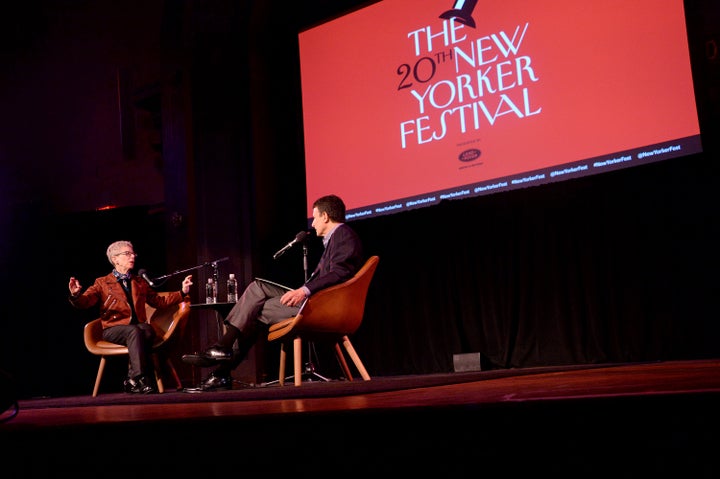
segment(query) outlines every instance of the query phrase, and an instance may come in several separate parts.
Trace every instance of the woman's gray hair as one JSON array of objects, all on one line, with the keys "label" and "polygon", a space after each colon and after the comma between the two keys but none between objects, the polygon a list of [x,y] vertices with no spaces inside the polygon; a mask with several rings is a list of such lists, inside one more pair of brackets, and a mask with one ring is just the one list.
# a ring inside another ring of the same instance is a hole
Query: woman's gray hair
[{"label": "woman's gray hair", "polygon": [[120,252],[124,248],[128,247],[134,250],[132,243],[129,241],[122,240],[120,241],[116,241],[109,245],[106,252],[109,261],[114,267],[113,257]]}]

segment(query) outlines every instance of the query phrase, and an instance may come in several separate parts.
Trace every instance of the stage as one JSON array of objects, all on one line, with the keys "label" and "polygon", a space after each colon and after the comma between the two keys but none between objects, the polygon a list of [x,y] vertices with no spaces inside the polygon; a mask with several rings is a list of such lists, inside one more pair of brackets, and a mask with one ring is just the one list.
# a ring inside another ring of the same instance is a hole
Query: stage
[{"label": "stage", "polygon": [[720,359],[574,366],[374,378],[370,381],[312,381],[301,385],[237,385],[233,390],[194,394],[175,391],[152,395],[102,394],[97,397],[40,398],[20,401],[18,414],[0,425],[6,457],[25,460],[29,471],[44,472],[66,469],[81,473],[89,465],[103,464],[105,456],[134,437],[148,452],[136,461],[159,472],[225,472],[253,465],[255,471],[301,469],[314,475],[337,474],[339,465],[354,473],[439,471],[442,475],[549,474],[571,477],[657,477],[681,473],[685,477],[720,477],[720,468],[714,458],[718,448],[718,400],[720,396]]}]

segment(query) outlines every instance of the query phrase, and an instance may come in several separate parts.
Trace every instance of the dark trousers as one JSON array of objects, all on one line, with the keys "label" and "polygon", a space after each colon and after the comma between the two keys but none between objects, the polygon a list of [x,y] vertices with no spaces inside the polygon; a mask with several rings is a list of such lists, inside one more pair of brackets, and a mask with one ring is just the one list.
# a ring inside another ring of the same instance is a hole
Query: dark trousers
[{"label": "dark trousers", "polygon": [[127,346],[129,355],[128,378],[134,378],[140,375],[145,375],[150,379],[154,378],[153,371],[153,366],[151,354],[152,350],[152,346],[155,339],[155,332],[151,325],[146,323],[139,323],[137,324],[113,326],[103,330],[103,339],[110,342]]},{"label": "dark trousers", "polygon": [[259,332],[266,332],[268,326],[297,315],[300,308],[296,306],[286,306],[281,303],[280,299],[286,290],[265,282],[256,280],[250,283],[226,317],[225,322],[234,327],[241,333],[237,341],[238,348],[234,352],[232,360],[224,362],[214,372],[219,375],[226,375],[243,361],[251,348],[257,340]]}]

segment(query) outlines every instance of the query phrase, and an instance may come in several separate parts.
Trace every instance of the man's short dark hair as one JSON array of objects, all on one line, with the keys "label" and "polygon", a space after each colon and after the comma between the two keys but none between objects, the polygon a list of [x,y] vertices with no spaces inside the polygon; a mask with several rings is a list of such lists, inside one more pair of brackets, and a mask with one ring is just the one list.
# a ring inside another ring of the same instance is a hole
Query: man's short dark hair
[{"label": "man's short dark hair", "polygon": [[320,213],[326,212],[331,221],[344,223],[346,211],[345,205],[342,199],[335,195],[328,195],[318,198],[313,204],[313,208],[317,208]]}]

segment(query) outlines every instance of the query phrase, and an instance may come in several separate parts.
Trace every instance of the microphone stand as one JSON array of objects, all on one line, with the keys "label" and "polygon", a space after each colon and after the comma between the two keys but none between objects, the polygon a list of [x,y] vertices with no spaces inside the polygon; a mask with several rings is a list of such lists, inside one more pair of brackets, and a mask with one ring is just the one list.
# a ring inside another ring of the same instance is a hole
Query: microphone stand
[{"label": "microphone stand", "polygon": [[219,259],[199,265],[181,270],[177,270],[172,273],[160,276],[152,280],[152,282],[157,284],[162,285],[162,283],[156,283],[159,281],[163,281],[173,276],[195,270],[210,266],[213,268],[213,278],[215,283],[217,284],[219,279],[218,268],[218,263],[220,262],[229,260],[229,257],[226,257]]},{"label": "microphone stand", "polygon": [[[317,353],[315,352],[314,343],[311,341],[307,341],[308,351],[307,361],[304,366],[304,370],[303,377],[307,377],[310,382],[315,378],[328,383],[331,380],[316,372],[315,366],[312,359],[313,353],[317,358]],[[303,241],[303,263],[305,283],[309,279],[308,268],[308,250],[307,243]],[[294,375],[285,378],[288,379],[294,379]]]},{"label": "microphone stand", "polygon": [[[169,278],[176,275],[207,267],[212,267],[213,271],[212,275],[216,285],[218,285],[219,276],[218,267],[218,263],[229,260],[229,256],[188,268],[181,270],[177,270],[173,272],[156,278],[151,281],[160,287]],[[218,323],[217,330],[218,337],[222,336],[223,321],[216,310],[216,315]],[[162,281],[162,283],[158,283],[158,281]]]}]

